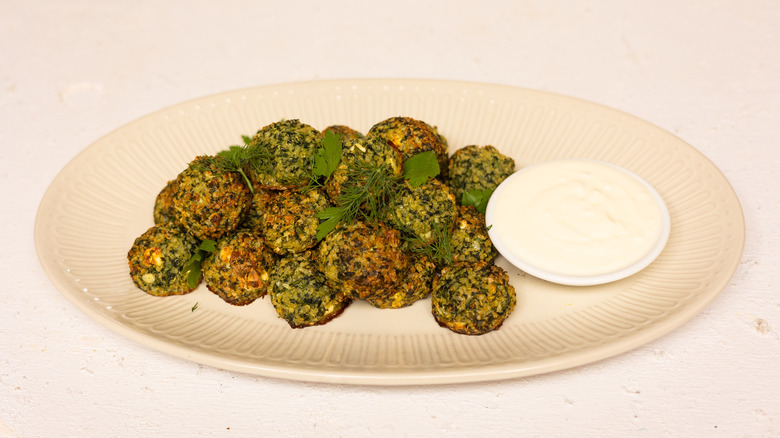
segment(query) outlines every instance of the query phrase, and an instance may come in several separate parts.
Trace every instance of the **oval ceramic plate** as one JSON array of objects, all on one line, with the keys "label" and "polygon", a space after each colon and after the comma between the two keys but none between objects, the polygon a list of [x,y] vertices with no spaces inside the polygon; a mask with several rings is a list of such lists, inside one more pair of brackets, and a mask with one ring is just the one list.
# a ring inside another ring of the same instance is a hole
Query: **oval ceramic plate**
[{"label": "oval ceramic plate", "polygon": [[[744,221],[738,200],[723,174],[699,152],[671,134],[637,118],[603,106],[554,94],[496,85],[428,80],[334,80],[269,86],[233,91],[182,103],[141,118],[105,136],[81,152],[58,174],[41,201],[35,225],[35,242],[41,263],[57,289],[89,316],[126,337],[163,352],[219,368],[267,376],[308,381],[390,385],[482,381],[532,375],[590,363],[638,347],[673,330],[697,314],[724,288],[738,265],[744,242]],[[332,124],[346,124],[365,133],[376,122],[401,114],[434,124],[449,141],[451,151],[469,144],[492,144],[515,159],[519,167],[543,160],[566,157],[593,158],[625,167],[652,184],[666,201],[671,217],[671,233],[665,249],[649,267],[625,279],[601,286],[569,287],[549,283],[524,274],[499,258],[496,263],[507,269],[518,294],[518,307],[499,330],[480,336],[459,335],[438,326],[431,315],[429,299],[404,309],[378,310],[362,302],[353,303],[341,316],[324,326],[293,330],[276,315],[268,298],[244,307],[231,307],[202,286],[188,295],[159,298],[142,293],[129,278],[126,254],[135,238],[152,225],[152,208],[155,195],[198,154],[217,152],[273,121],[296,118],[321,129]]]}]

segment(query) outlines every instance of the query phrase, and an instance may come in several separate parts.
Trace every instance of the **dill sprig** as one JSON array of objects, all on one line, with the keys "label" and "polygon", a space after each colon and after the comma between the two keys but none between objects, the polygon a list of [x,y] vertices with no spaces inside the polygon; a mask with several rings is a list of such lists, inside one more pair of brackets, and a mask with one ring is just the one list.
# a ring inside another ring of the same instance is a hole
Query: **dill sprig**
[{"label": "dill sprig", "polygon": [[[402,177],[393,175],[388,164],[384,163],[377,165],[359,160],[347,168],[346,181],[333,207],[328,208],[318,213],[317,218],[325,220],[318,225],[317,239],[321,240],[337,226],[340,222],[351,223],[358,219],[376,223],[380,218],[381,212],[386,206],[389,200],[400,192],[400,187],[406,179],[414,187],[418,187],[439,174],[439,167],[435,154],[431,152],[423,152],[404,161]],[[339,164],[336,160],[333,169]]]},{"label": "dill sprig", "polygon": [[392,175],[387,164],[373,165],[359,160],[347,170],[347,181],[342,188],[342,192],[336,201],[336,205],[325,209],[317,214],[317,218],[325,220],[320,223],[316,237],[320,240],[333,230],[340,222],[351,223],[358,219],[375,222],[379,220],[381,211],[389,198],[395,191],[402,178]]},{"label": "dill sprig", "polygon": [[252,193],[254,194],[254,189],[251,180],[246,173],[247,168],[251,167],[255,170],[259,170],[267,167],[270,159],[270,154],[266,148],[258,143],[252,143],[251,139],[247,136],[241,136],[245,145],[232,145],[228,149],[221,151],[214,155],[204,157],[192,164],[196,169],[218,173],[235,172],[240,174]]},{"label": "dill sprig", "polygon": [[439,264],[451,265],[453,262],[453,253],[451,241],[451,229],[440,223],[436,223],[433,227],[434,239],[432,243],[413,235],[405,235],[404,240],[410,244],[409,247],[412,252],[426,255]]}]

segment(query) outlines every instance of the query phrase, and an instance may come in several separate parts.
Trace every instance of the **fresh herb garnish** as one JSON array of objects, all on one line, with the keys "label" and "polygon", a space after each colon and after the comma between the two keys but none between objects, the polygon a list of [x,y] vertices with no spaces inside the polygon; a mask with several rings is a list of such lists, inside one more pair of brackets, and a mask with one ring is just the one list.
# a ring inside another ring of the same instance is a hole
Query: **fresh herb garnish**
[{"label": "fresh herb garnish", "polygon": [[199,245],[198,249],[182,267],[182,274],[186,276],[187,283],[190,288],[195,288],[200,281],[202,273],[202,263],[206,256],[217,248],[215,240],[205,239]]},{"label": "fresh herb garnish", "polygon": [[316,238],[320,240],[333,230],[341,222],[350,223],[359,218],[371,221],[378,220],[380,211],[386,203],[389,196],[395,192],[400,178],[392,175],[387,165],[373,166],[364,162],[357,162],[355,166],[347,169],[347,181],[343,187],[341,195],[336,199],[336,206],[327,208],[317,214],[318,219],[325,220],[319,224]]},{"label": "fresh herb garnish", "polygon": [[323,177],[328,179],[338,166],[341,159],[342,151],[342,144],[339,135],[331,131],[327,131],[323,137],[322,145],[315,153],[312,171],[315,178]]},{"label": "fresh herb garnish", "polygon": [[404,238],[407,242],[411,243],[410,247],[413,252],[425,254],[433,260],[441,264],[451,265],[453,262],[453,257],[451,239],[451,229],[438,223],[433,226],[434,238],[432,244],[415,236],[406,237]]},{"label": "fresh herb garnish", "polygon": [[461,204],[465,206],[474,206],[479,213],[485,214],[488,202],[494,190],[492,189],[473,189],[475,190],[470,190],[463,193],[461,199]]},{"label": "fresh herb garnish", "polygon": [[199,304],[199,302],[197,302],[192,306],[191,311],[193,312],[198,308]]},{"label": "fresh herb garnish", "polygon": [[242,135],[244,146],[234,145],[212,156],[206,156],[192,164],[197,169],[210,171],[218,173],[231,172],[236,172],[241,175],[252,193],[254,193],[253,185],[245,170],[249,165],[255,169],[259,169],[267,165],[270,158],[270,153],[264,147],[259,144],[252,144],[252,139],[246,135]]},{"label": "fresh herb garnish", "polygon": [[413,156],[403,162],[403,177],[407,179],[409,183],[412,187],[419,187],[430,179],[436,177],[440,172],[440,167],[436,155],[433,151],[426,151]]},{"label": "fresh herb garnish", "polygon": [[[404,170],[401,178],[392,174],[387,164],[375,165],[361,161],[357,162],[347,169],[347,177],[341,193],[335,202],[336,205],[317,213],[317,217],[324,221],[319,224],[316,239],[321,240],[341,222],[348,223],[354,222],[358,218],[372,222],[378,221],[381,213],[391,198],[399,193],[400,186],[405,178],[413,188],[419,187],[431,178],[435,177],[441,172],[434,151],[426,151],[409,158],[403,162]],[[338,165],[336,161],[334,168]]]}]

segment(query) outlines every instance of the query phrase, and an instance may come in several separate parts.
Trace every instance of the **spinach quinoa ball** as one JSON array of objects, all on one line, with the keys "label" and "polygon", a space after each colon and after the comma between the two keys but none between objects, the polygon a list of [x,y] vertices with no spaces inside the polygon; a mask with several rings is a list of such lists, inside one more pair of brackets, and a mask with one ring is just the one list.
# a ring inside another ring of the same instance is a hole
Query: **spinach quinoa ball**
[{"label": "spinach quinoa ball", "polygon": [[499,328],[516,306],[516,296],[514,288],[509,282],[508,274],[501,268],[491,263],[479,262],[475,263],[458,263],[445,267],[433,281],[432,290],[432,313],[438,324],[457,333],[471,335],[480,335]]},{"label": "spinach quinoa ball", "polygon": [[407,159],[422,152],[433,150],[439,163],[441,175],[447,175],[448,159],[448,145],[446,139],[437,132],[436,128],[423,121],[408,117],[391,117],[380,122],[371,127],[366,136],[370,138],[378,138],[391,145],[402,153],[403,159]]},{"label": "spinach quinoa ball", "polygon": [[207,156],[196,157],[184,171],[179,174],[176,180],[177,189],[173,199],[173,204],[180,223],[189,232],[200,240],[209,239],[216,240],[232,232],[238,228],[251,204],[252,200],[252,193],[240,174],[236,172],[221,172],[209,170],[210,166]]},{"label": "spinach quinoa ball", "polygon": [[250,142],[249,147],[253,148],[257,147],[267,155],[267,159],[261,160],[260,167],[248,166],[248,174],[251,180],[258,186],[268,188],[281,189],[300,186],[308,181],[312,161],[316,151],[322,144],[322,133],[316,129],[295,119],[275,122],[260,129]]},{"label": "spinach quinoa ball", "polygon": [[179,295],[188,293],[192,290],[187,283],[186,275],[182,274],[181,270],[183,266],[197,250],[199,243],[197,239],[189,234],[175,223],[157,224],[150,228],[135,240],[127,255],[130,271],[130,275],[135,285],[150,295],[159,296]]},{"label": "spinach quinoa ball", "polygon": [[312,251],[307,251],[282,258],[277,264],[271,276],[271,284],[270,291],[271,301],[278,315],[285,320],[293,328],[300,328],[324,324],[341,314],[351,301],[345,295],[329,286],[323,274],[316,269]]},{"label": "spinach quinoa ball", "polygon": [[155,199],[153,210],[153,216],[154,224],[159,224],[167,222],[173,222],[177,221],[176,211],[173,203],[173,199],[177,189],[176,180],[170,180],[166,185],[158,194]]},{"label": "spinach quinoa ball", "polygon": [[476,262],[480,261],[491,262],[497,257],[498,253],[489,237],[484,216],[472,206],[459,206],[459,213],[450,237],[450,244],[452,251],[452,258],[453,262]]},{"label": "spinach quinoa ball", "polygon": [[455,197],[450,191],[448,187],[437,179],[432,179],[418,187],[413,187],[405,181],[397,194],[390,199],[384,211],[383,217],[386,223],[391,226],[420,239],[427,243],[433,243],[437,237],[437,232],[444,233],[450,230],[458,213]]},{"label": "spinach quinoa ball", "polygon": [[513,159],[500,153],[496,148],[490,145],[482,146],[471,145],[455,151],[449,159],[449,172],[447,178],[448,184],[458,202],[462,202],[462,196],[464,192],[477,189],[494,189],[505,179],[515,171],[515,163]]},{"label": "spinach quinoa ball", "polygon": [[344,192],[345,187],[363,184],[365,177],[369,170],[383,167],[388,175],[400,176],[402,171],[402,156],[398,151],[384,142],[375,138],[371,139],[367,138],[349,138],[342,142],[342,155],[339,164],[325,184],[325,190],[330,199],[335,203]]},{"label": "spinach quinoa ball", "polygon": [[356,139],[360,139],[364,137],[362,133],[345,125],[331,125],[323,130],[323,135],[328,132],[332,132],[338,135],[342,142],[348,140]]},{"label": "spinach quinoa ball", "polygon": [[240,306],[249,304],[267,293],[270,282],[270,271],[275,263],[275,256],[264,244],[260,235],[249,230],[242,229],[219,240],[214,251],[204,260],[202,267],[202,275],[208,289],[229,304]]},{"label": "spinach quinoa ball", "polygon": [[428,297],[431,292],[431,284],[434,277],[437,272],[437,267],[429,256],[422,254],[412,254],[408,256],[410,261],[408,269],[401,277],[400,282],[385,295],[372,295],[367,297],[366,301],[376,308],[385,309],[389,309],[406,307],[420,300]]},{"label": "spinach quinoa ball", "polygon": [[401,280],[402,275],[406,272],[409,261],[401,246],[400,232],[387,226],[380,222],[372,225],[359,221],[346,225],[340,225],[320,242],[317,251],[316,260],[319,271],[323,273],[332,288],[343,291],[348,297],[355,299],[364,299],[374,296],[386,296]]},{"label": "spinach quinoa ball", "polygon": [[261,224],[261,231],[266,244],[276,253],[282,255],[301,252],[313,247],[318,243],[316,236],[320,220],[316,215],[330,205],[324,191],[315,188],[307,191],[293,190],[279,191],[269,197],[265,203]]},{"label": "spinach quinoa ball", "polygon": [[271,190],[258,187],[255,186],[251,204],[243,221],[240,227],[251,229],[257,231],[262,231],[262,219],[268,200],[272,197],[275,192]]}]

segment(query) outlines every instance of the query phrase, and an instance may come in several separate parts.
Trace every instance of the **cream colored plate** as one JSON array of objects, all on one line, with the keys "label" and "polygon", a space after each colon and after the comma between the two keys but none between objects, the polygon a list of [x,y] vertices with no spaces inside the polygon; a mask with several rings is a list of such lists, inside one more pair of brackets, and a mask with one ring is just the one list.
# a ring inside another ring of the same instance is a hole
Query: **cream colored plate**
[{"label": "cream colored plate", "polygon": [[[277,85],[228,92],[179,104],[142,118],[116,130],[85,149],[60,172],[42,199],[35,225],[35,239],[40,261],[56,287],[74,304],[100,323],[139,343],[173,355],[223,369],[296,380],[388,385],[484,381],[531,375],[585,364],[630,350],[670,332],[697,314],[724,288],[738,265],[744,242],[744,220],[739,202],[723,174],[695,149],[669,133],[629,115],[599,105],[549,93],[495,85],[428,80],[338,80]],[[154,298],[135,288],[129,277],[126,255],[134,239],[151,226],[154,196],[198,154],[214,152],[241,141],[241,136],[282,118],[297,118],[320,129],[332,124],[345,124],[365,132],[375,123],[396,114],[419,118],[437,126],[449,141],[451,150],[470,144],[493,145],[514,158],[519,166],[558,157],[584,157],[607,161],[629,169],[652,184],[665,199],[671,215],[671,234],[665,250],[648,268],[624,280],[602,286],[574,287],[555,285],[523,274],[500,258],[497,262],[508,270],[518,293],[518,306],[500,330],[476,337],[455,334],[438,326],[431,315],[429,299],[399,310],[377,310],[360,301],[326,326],[294,330],[277,317],[267,297],[243,308],[227,305],[203,286],[185,296]]]}]

